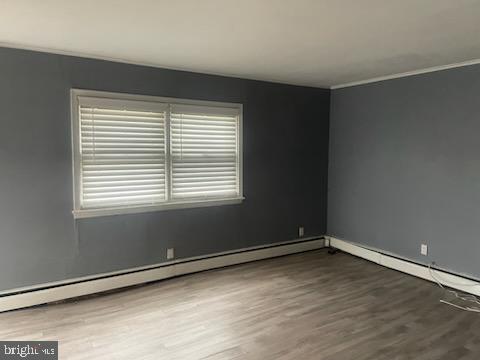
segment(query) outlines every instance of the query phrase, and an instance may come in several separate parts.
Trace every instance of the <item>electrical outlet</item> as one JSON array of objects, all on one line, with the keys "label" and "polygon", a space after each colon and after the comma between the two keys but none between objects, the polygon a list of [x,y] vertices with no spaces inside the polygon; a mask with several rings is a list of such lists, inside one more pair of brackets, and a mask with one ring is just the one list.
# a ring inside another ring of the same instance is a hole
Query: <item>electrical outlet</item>
[{"label": "electrical outlet", "polygon": [[298,230],[298,235],[299,237],[303,237],[304,235],[304,227],[302,226],[303,227],[299,227]]},{"label": "electrical outlet", "polygon": [[167,248],[167,259],[173,259],[174,257],[174,248]]},{"label": "electrical outlet", "polygon": [[428,246],[425,244],[421,244],[421,253],[422,255],[427,256],[428,252]]}]

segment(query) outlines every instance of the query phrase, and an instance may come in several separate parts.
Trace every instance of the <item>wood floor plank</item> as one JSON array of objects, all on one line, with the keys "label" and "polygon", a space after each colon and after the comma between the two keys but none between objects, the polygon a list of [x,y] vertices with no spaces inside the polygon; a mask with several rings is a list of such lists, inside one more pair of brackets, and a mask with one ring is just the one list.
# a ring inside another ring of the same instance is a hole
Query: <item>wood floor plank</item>
[{"label": "wood floor plank", "polygon": [[0,314],[0,340],[59,340],[60,359],[177,359],[232,360],[246,359],[305,360],[310,359],[333,360],[410,359],[421,360],[478,359],[480,355],[480,315],[461,311],[439,303],[439,299],[444,295],[441,289],[430,283],[343,253],[328,255],[325,250],[320,250],[199,273],[69,302],[26,309]]}]

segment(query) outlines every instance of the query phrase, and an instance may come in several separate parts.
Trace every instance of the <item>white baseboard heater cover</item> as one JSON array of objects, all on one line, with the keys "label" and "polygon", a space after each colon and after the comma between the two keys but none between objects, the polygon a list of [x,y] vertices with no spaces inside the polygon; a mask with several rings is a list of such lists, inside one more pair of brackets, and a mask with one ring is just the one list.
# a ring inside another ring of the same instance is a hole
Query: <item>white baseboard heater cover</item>
[{"label": "white baseboard heater cover", "polygon": [[263,246],[259,246],[212,254],[207,256],[190,258],[117,272],[73,279],[60,282],[44,284],[26,288],[12,290],[8,293],[0,294],[0,312],[28,307],[42,304],[106,291],[169,278],[181,275],[238,264],[323,248],[325,243],[323,236],[319,236]]},{"label": "white baseboard heater cover", "polygon": [[[373,249],[369,249],[360,245],[333,237],[326,237],[326,242],[332,247],[353,255],[360,257],[386,267],[412,275],[432,282],[437,282],[432,276],[428,267],[409,261],[400,259],[392,255],[385,254]],[[461,276],[435,269],[434,276],[444,285],[461,291],[467,293],[480,296],[480,282],[475,281]]]}]

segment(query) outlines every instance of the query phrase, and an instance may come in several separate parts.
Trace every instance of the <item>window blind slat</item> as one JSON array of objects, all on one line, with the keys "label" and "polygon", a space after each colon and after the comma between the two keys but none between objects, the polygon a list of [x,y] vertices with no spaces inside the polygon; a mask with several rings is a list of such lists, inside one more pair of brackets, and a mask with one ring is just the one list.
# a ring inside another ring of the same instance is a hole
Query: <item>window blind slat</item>
[{"label": "window blind slat", "polygon": [[153,204],[164,201],[164,198],[161,194],[153,197],[151,193],[147,195],[131,195],[111,196],[105,197],[101,199],[98,198],[94,199],[84,199],[83,202],[85,208],[99,208],[104,207],[104,208],[125,206],[129,206],[147,204]]},{"label": "window blind slat", "polygon": [[235,135],[232,131],[228,131],[216,129],[213,130],[209,129],[196,129],[192,130],[176,128],[172,128],[171,130],[172,134],[181,134],[185,136],[209,136],[207,135],[213,136],[217,136],[221,137],[228,136],[235,136]]},{"label": "window blind slat", "polygon": [[97,192],[90,192],[84,195],[86,199],[103,199],[107,197],[116,196],[124,196],[149,195],[154,195],[161,196],[161,191],[153,189],[143,190],[135,190],[131,189],[125,190],[118,190],[116,191],[111,189],[107,191]]},{"label": "window blind slat", "polygon": [[234,197],[238,196],[238,195],[237,191],[233,190],[210,190],[208,191],[208,195],[205,195],[205,190],[196,191],[190,190],[192,191],[183,191],[182,190],[181,195],[177,195],[180,199],[191,198],[203,198],[224,197]]}]

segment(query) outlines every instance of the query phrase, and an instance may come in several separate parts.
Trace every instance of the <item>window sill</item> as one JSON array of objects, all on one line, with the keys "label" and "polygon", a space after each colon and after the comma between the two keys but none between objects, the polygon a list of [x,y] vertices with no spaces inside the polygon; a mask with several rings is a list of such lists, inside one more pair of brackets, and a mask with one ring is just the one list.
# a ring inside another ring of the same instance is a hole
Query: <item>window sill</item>
[{"label": "window sill", "polygon": [[195,200],[171,202],[165,204],[147,205],[127,207],[111,208],[73,210],[72,212],[75,219],[88,218],[106,216],[141,213],[180,209],[217,206],[226,205],[239,204],[246,198],[242,197],[237,197],[235,198],[202,200]]}]

